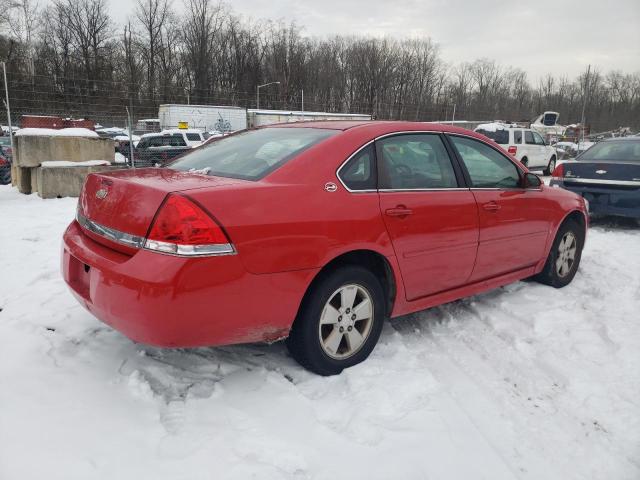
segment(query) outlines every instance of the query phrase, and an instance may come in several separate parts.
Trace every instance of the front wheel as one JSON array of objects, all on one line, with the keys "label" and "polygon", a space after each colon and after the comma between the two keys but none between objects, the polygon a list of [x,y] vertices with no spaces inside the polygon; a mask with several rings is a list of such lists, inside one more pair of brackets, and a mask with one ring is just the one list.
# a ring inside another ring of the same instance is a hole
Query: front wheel
[{"label": "front wheel", "polygon": [[584,232],[578,223],[572,220],[566,220],[560,228],[557,234],[542,272],[535,277],[537,281],[557,288],[561,288],[569,284],[573,279],[578,269],[581,258],[584,239]]},{"label": "front wheel", "polygon": [[302,305],[286,343],[291,355],[304,367],[320,375],[338,375],[343,369],[354,365],[366,359],[378,341],[386,314],[384,291],[377,277],[367,269],[357,266],[345,266],[323,276],[311,288]]}]

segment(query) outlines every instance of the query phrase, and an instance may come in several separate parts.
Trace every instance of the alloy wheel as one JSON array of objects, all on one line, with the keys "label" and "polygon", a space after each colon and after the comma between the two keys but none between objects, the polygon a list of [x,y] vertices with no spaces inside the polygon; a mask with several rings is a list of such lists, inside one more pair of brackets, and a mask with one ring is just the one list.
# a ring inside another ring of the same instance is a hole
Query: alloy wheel
[{"label": "alloy wheel", "polygon": [[569,231],[564,234],[558,246],[556,262],[556,271],[559,277],[566,277],[571,271],[573,267],[577,250],[577,240],[575,234]]},{"label": "alloy wheel", "polygon": [[325,354],[332,358],[341,360],[351,357],[361,349],[368,337],[373,324],[374,314],[374,304],[370,293],[363,286],[355,284],[348,284],[337,289],[329,298],[325,305],[321,314],[318,330],[320,344]]}]

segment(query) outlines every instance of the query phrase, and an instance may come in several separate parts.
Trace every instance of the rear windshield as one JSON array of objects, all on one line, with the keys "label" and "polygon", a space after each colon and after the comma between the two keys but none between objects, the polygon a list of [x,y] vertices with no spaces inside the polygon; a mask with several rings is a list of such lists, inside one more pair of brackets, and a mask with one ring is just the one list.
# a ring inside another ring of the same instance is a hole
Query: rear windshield
[{"label": "rear windshield", "polygon": [[578,157],[578,160],[597,161],[615,161],[640,162],[640,140],[619,140],[617,141],[607,141],[595,144]]},{"label": "rear windshield", "polygon": [[495,141],[496,143],[504,145],[509,143],[509,131],[507,130],[498,129],[494,131],[491,131],[482,129],[478,129],[476,132],[486,136],[491,139]]},{"label": "rear windshield", "polygon": [[292,158],[314,145],[338,133],[336,130],[331,130],[308,128],[265,128],[254,130],[249,130],[219,139],[194,150],[169,165],[172,169],[186,171],[194,169],[210,175],[251,180],[258,180],[279,167]]}]

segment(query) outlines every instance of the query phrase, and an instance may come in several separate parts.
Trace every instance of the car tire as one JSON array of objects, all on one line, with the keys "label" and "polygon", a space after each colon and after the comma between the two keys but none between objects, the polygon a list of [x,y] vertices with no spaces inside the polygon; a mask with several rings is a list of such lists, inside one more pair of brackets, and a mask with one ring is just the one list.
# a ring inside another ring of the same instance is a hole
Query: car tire
[{"label": "car tire", "polygon": [[571,283],[579,267],[584,240],[584,232],[582,228],[576,221],[568,219],[561,226],[557,234],[548,256],[542,272],[534,277],[536,281],[557,288],[561,288]]},{"label": "car tire", "polygon": [[358,364],[367,358],[377,343],[387,314],[384,290],[378,278],[370,271],[360,266],[348,265],[329,272],[315,281],[303,301],[286,342],[287,347],[293,358],[310,371],[323,376],[335,375],[341,373],[343,369]]},{"label": "car tire", "polygon": [[546,168],[543,173],[548,176],[552,174],[556,164],[556,157],[557,156],[553,155],[550,160]]},{"label": "car tire", "polygon": [[528,167],[528,161],[527,157],[523,157],[520,161],[522,165],[525,165],[523,166]]}]

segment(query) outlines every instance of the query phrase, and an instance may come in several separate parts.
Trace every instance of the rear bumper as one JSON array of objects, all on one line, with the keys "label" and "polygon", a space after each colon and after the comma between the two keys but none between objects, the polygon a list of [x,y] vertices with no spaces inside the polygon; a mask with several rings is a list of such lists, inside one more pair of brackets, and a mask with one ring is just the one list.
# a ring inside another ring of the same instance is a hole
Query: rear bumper
[{"label": "rear bumper", "polygon": [[137,342],[164,347],[184,347],[207,346],[275,340],[287,335],[303,295],[317,270],[309,270],[260,275],[247,274],[237,255],[199,258],[184,258],[140,250],[131,257],[110,249],[92,240],[83,233],[75,220],[64,233],[62,256],[62,273],[73,294],[82,305],[100,320]]},{"label": "rear bumper", "polygon": [[625,190],[603,187],[568,185],[565,182],[557,180],[551,180],[550,186],[558,186],[576,193],[584,197],[589,203],[589,213],[592,215],[607,215],[640,218],[640,190]]}]

